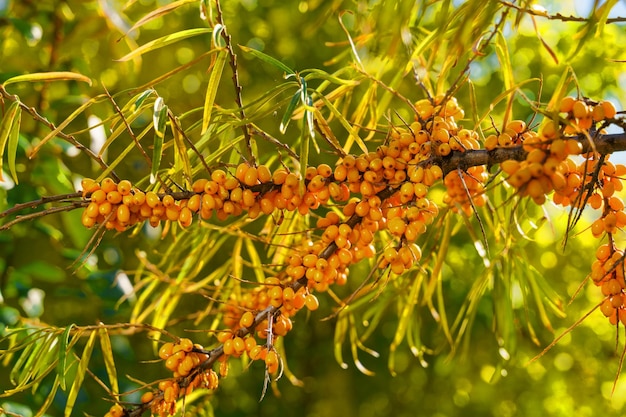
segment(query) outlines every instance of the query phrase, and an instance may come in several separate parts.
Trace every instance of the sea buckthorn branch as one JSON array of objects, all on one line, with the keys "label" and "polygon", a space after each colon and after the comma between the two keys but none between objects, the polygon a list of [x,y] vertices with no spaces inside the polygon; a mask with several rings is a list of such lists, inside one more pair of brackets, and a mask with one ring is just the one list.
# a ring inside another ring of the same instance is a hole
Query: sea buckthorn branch
[{"label": "sea buckthorn branch", "polygon": [[[499,0],[500,3],[505,6],[533,16],[545,18],[551,20],[556,20],[566,22],[589,22],[590,18],[574,16],[567,16],[560,13],[549,14],[546,9],[538,5],[533,5],[530,7],[523,7],[507,1]],[[606,18],[606,23],[617,23],[626,21],[626,18],[622,17],[616,17],[614,18]]]},{"label": "sea buckthorn branch", "polygon": [[[442,96],[416,102],[420,121],[392,129],[386,142],[375,150],[358,156],[344,155],[334,169],[325,164],[306,168],[301,175],[281,167],[272,173],[267,167],[240,163],[233,173],[218,169],[212,171],[209,178],[196,180],[189,191],[171,192],[141,191],[126,180],[117,183],[108,177],[99,184],[86,178],[83,182],[83,202],[88,203],[83,214],[83,224],[88,227],[98,224],[121,231],[138,222],[149,221],[154,227],[162,221],[178,222],[181,227],[188,227],[195,216],[208,221],[214,214],[221,220],[246,213],[251,219],[278,211],[298,212],[302,215],[333,202],[342,207],[341,213],[330,211],[318,219],[316,227],[322,234],[305,237],[299,247],[292,248],[281,271],[238,299],[231,298],[224,305],[223,322],[227,328],[217,334],[218,346],[210,350],[184,342],[169,345],[160,355],[174,375],[163,386],[146,394],[138,408],[120,409],[122,413],[137,415],[148,409],[159,415],[171,414],[178,398],[200,387],[215,388],[219,377],[212,368],[218,361],[222,378],[228,373],[228,359],[246,354],[253,360],[264,360],[268,375],[278,371],[281,359],[273,348],[273,341],[291,331],[291,316],[304,307],[314,311],[320,305],[313,292],[325,292],[331,284],[345,285],[349,266],[365,258],[372,258],[378,254],[372,243],[377,232],[386,230],[391,238],[379,253],[377,265],[399,275],[421,259],[421,249],[414,241],[424,233],[437,215],[439,207],[427,198],[430,186],[442,179],[446,188],[445,204],[469,213],[485,203],[486,163],[500,164],[508,183],[517,189],[521,196],[530,196],[538,204],[543,204],[546,195],[554,191],[555,203],[566,205],[584,190],[591,190],[589,204],[596,208],[603,207],[602,216],[592,227],[593,236],[611,235],[626,223],[626,214],[612,192],[620,189],[626,167],[615,166],[589,150],[603,150],[602,136],[595,131],[593,140],[600,146],[590,147],[588,134],[593,124],[612,119],[616,113],[603,105],[593,104],[605,113],[595,115],[584,100],[564,104],[568,124],[545,123],[538,133],[529,131],[523,122],[510,122],[504,131],[486,138],[483,151],[477,133],[457,126],[454,117],[464,115],[454,99],[444,103]],[[481,154],[476,165],[461,165],[448,168],[445,161]],[[586,143],[589,147],[583,163],[577,168],[568,155],[583,153]],[[612,289],[610,301],[617,305],[616,290]],[[117,403],[110,411],[111,415],[120,415]],[[583,132],[578,136],[566,136],[577,128]],[[257,344],[254,334],[265,341],[265,346]],[[300,189],[300,175],[304,176],[305,190]],[[620,142],[610,135],[607,143]]]},{"label": "sea buckthorn branch", "polygon": [[[434,158],[430,163],[440,165],[444,173],[448,173],[459,168],[463,170],[476,166],[494,166],[508,160],[523,161],[528,153],[521,144],[513,147],[502,148],[470,150],[463,152],[454,151],[450,156]],[[582,146],[582,153],[594,152],[594,148],[597,153],[607,155],[619,152],[626,151],[626,133],[617,133],[613,134],[597,134],[593,139],[593,147],[588,137],[583,134],[576,136],[568,136],[564,139],[573,139],[580,142]]]},{"label": "sea buckthorn branch", "polygon": [[[2,98],[14,102],[18,102],[20,107],[24,111],[31,115],[34,120],[44,125],[52,131],[57,131],[57,126],[46,118],[38,113],[38,111],[33,107],[28,106],[22,102],[17,95],[9,94],[1,83],[0,84],[0,94]],[[88,147],[79,142],[73,135],[69,135],[59,131],[56,136],[68,142],[74,146],[80,151],[85,153],[99,165],[103,170],[107,170],[108,166],[101,157],[95,153]],[[114,171],[110,171],[113,178],[119,181],[119,178]]]},{"label": "sea buckthorn branch", "polygon": [[227,31],[226,25],[224,24],[220,1],[215,1],[217,20],[221,27],[220,35],[224,39],[229,56],[229,61],[232,72],[232,79],[235,92],[235,101],[238,107],[241,120],[243,122],[241,127],[244,135],[247,153],[246,157],[251,165],[255,165],[255,157],[252,150],[251,140],[249,125],[246,121],[247,119],[243,103],[242,94],[242,87],[239,81],[239,76],[237,60],[237,56],[234,51],[232,45],[232,39],[230,35]]}]

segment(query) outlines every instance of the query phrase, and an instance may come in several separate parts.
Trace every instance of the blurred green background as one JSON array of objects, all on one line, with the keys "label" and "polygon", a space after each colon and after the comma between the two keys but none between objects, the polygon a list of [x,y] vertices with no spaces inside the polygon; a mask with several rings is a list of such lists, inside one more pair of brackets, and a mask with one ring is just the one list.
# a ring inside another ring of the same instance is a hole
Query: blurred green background
[{"label": "blurred green background", "polygon": [[[348,358],[348,368],[343,370],[333,357],[334,320],[320,320],[331,313],[330,303],[322,299],[322,308],[314,314],[301,313],[285,342],[290,370],[304,383],[295,387],[284,376],[261,402],[263,368],[259,363],[245,369],[235,364],[215,395],[186,408],[189,415],[248,416],[462,416],[617,416],[625,414],[626,381],[620,378],[612,392],[625,336],[596,311],[540,359],[528,362],[558,335],[588,312],[601,298],[598,290],[588,285],[568,304],[589,271],[597,243],[582,235],[561,246],[566,215],[556,210],[529,240],[520,239],[516,247],[562,297],[566,318],[551,316],[554,332],[539,329],[537,346],[521,323],[516,354],[507,361],[493,336],[493,311],[490,301],[481,301],[466,349],[451,356],[449,348],[425,357],[421,364],[403,343],[396,353],[396,376],[387,369],[389,347],[397,325],[397,313],[391,311],[366,345],[382,355],[377,359],[362,353],[359,359],[376,375],[364,376]],[[90,95],[102,92],[102,85],[116,93],[148,83],[160,75],[192,61],[210,48],[209,39],[195,36],[144,56],[142,61],[116,62],[133,47],[185,28],[204,27],[197,3],[189,4],[123,37],[133,23],[166,1],[45,1],[0,1],[0,82],[19,74],[42,71],[76,71],[94,79],[94,87],[74,83],[16,84],[8,90],[58,124]],[[13,325],[17,314],[54,325],[110,323],[127,320],[130,302],[117,303],[125,291],[125,272],[137,268],[137,248],[151,255],[162,253],[171,242],[144,231],[133,236],[107,234],[88,264],[79,269],[71,266],[92,234],[80,226],[80,214],[73,211],[18,225],[0,235],[0,328]],[[403,16],[403,10],[419,10],[413,2],[244,0],[222,2],[224,20],[234,43],[258,49],[296,69],[321,68],[331,72],[350,57],[338,16],[344,9],[343,21],[352,34],[371,35],[373,40],[358,49],[365,58],[386,54],[389,42],[413,16]],[[547,101],[565,69],[572,68],[582,95],[619,103],[626,82],[623,59],[626,46],[624,24],[607,25],[601,36],[589,39],[574,56],[583,23],[550,22],[537,17],[537,32],[528,17],[515,30],[509,23],[503,30],[509,49],[516,83],[534,77],[540,80],[524,85],[522,91],[532,100]],[[48,130],[25,115],[18,157],[19,185],[11,184],[6,171],[0,186],[0,210],[47,195],[72,192],[78,179],[98,172],[88,159],[57,140],[30,161],[25,154],[30,142],[45,135]],[[482,265],[469,236],[461,231],[455,235],[444,272],[443,286],[450,317],[458,311]],[[203,107],[209,59],[205,58],[154,87],[176,114]],[[161,364],[146,363],[154,358],[151,346],[140,336],[112,338],[123,391],[137,387],[125,374],[148,382],[167,376]],[[488,54],[469,66],[481,116],[504,88],[496,55],[491,48]],[[285,81],[276,69],[239,52],[239,74],[246,103]],[[109,406],[100,387],[89,380],[79,398],[74,414],[104,415]],[[0,406],[13,413],[30,416],[46,395],[26,393],[0,399]],[[542,2],[551,14],[588,16],[593,1]],[[150,173],[140,153],[132,153],[118,171],[121,177],[139,180]],[[439,326],[426,310],[421,312],[424,343],[431,347],[446,346]],[[233,89],[227,71],[215,103],[233,108]],[[281,112],[258,122],[260,126],[279,138]],[[533,113],[526,100],[517,99],[513,117],[530,120]],[[424,97],[409,76],[401,93],[412,99]],[[458,6],[464,2],[435,2],[423,23],[436,24],[437,3]],[[91,116],[102,119],[112,112],[107,103],[90,108]],[[469,115],[469,89],[463,87],[456,96]],[[48,415],[62,415],[64,397],[59,393]],[[89,122],[86,114],[71,124],[66,131],[82,130]],[[0,391],[10,389],[7,372],[0,371]],[[92,370],[106,381],[104,366],[96,361]],[[502,104],[490,111],[495,120],[502,118]],[[465,66],[461,55],[458,67],[450,71],[449,78]],[[191,312],[204,301],[200,297],[187,307]],[[537,34],[552,48],[555,60],[539,40]],[[625,16],[622,1],[612,14]],[[108,152],[111,160],[122,145],[114,145]],[[87,143],[95,138],[84,133],[80,137]],[[316,161],[330,158],[323,154],[311,156]]]}]

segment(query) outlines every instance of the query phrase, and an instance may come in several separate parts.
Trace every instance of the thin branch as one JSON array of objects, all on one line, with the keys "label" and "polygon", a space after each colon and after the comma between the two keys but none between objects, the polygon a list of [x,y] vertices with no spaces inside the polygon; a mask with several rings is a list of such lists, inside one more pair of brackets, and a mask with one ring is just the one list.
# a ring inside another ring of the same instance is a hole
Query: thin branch
[{"label": "thin branch", "polygon": [[[480,165],[492,166],[508,160],[514,160],[523,161],[526,157],[527,153],[520,144],[519,146],[504,148],[497,148],[489,151],[484,149],[476,150],[468,150],[464,152],[456,151],[445,157],[436,156],[429,160],[429,164],[435,164],[441,166],[444,175],[459,168],[465,170],[473,166],[482,166]],[[620,133],[618,134],[610,134],[600,135],[594,140],[593,144],[595,151],[602,155],[611,154],[617,152],[626,151],[626,133]],[[568,139],[575,139],[581,142],[583,146],[583,153],[593,152],[592,146],[584,135],[576,137],[568,137]]]},{"label": "thin branch", "polygon": [[152,166],[152,160],[147,154],[134,133],[128,121],[114,99],[109,92],[104,83],[103,86],[105,93],[112,104],[116,112],[119,116],[124,124],[129,134],[132,138],[140,152],[144,157],[150,167]]},{"label": "thin branch", "polygon": [[[554,15],[549,14],[544,10],[527,8],[516,5],[513,3],[501,0],[500,3],[505,6],[533,16],[542,17],[550,20],[554,20],[566,22],[589,22],[590,18],[579,17],[570,15],[571,16],[566,16],[560,13],[552,14]],[[626,22],[626,17],[618,17],[614,18],[607,18],[605,23],[615,23]]]},{"label": "thin branch", "polygon": [[37,218],[47,216],[47,215],[66,211],[70,211],[79,208],[85,207],[90,203],[86,201],[75,201],[70,205],[55,207],[38,212],[24,215],[18,216],[13,220],[1,226],[0,227],[0,231],[8,230],[9,229],[16,224],[19,223]]},{"label": "thin branch", "polygon": [[232,45],[232,39],[224,24],[220,1],[216,0],[217,21],[222,27],[221,33],[220,33],[226,44],[226,48],[228,52],[230,60],[229,61],[232,72],[232,79],[235,91],[235,101],[239,109],[240,118],[243,123],[241,127],[244,135],[247,153],[246,157],[251,165],[255,165],[255,159],[251,145],[251,138],[249,130],[249,125],[246,121],[247,118],[244,109],[242,97],[242,87],[239,81],[239,77],[237,61],[237,56],[234,52]]},{"label": "thin branch", "polygon": [[[20,101],[18,95],[13,95],[7,92],[3,85],[0,84],[0,94],[3,98],[13,102],[18,102],[22,110],[30,114],[33,119],[49,128],[52,131],[56,130],[57,126],[46,118],[38,113],[34,107],[30,107]],[[62,132],[58,132],[56,136],[67,141],[81,151],[85,153],[99,165],[103,170],[107,170],[108,166],[101,157],[97,155],[90,149],[78,141],[74,136],[66,134]],[[111,171],[111,176],[118,182],[119,178],[114,171]]]}]

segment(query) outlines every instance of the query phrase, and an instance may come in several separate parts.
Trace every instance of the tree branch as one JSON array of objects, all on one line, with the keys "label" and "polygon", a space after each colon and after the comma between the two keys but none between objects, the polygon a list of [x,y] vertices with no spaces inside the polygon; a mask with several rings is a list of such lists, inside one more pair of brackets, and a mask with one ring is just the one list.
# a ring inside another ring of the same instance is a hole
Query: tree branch
[{"label": "tree branch", "polygon": [[[488,166],[492,166],[508,160],[516,160],[521,161],[526,158],[527,153],[521,145],[513,147],[497,148],[489,151],[484,149],[476,150],[468,150],[464,152],[456,151],[445,157],[438,156],[428,160],[428,164],[432,164],[439,165],[444,173],[444,175],[454,170],[459,169],[466,170],[471,167],[484,165]],[[617,134],[600,134],[591,140],[586,136],[582,135],[568,138],[575,139],[581,142],[583,146],[583,153],[591,152],[595,151],[604,155],[611,154],[617,152],[626,151],[626,133],[621,133]]]}]

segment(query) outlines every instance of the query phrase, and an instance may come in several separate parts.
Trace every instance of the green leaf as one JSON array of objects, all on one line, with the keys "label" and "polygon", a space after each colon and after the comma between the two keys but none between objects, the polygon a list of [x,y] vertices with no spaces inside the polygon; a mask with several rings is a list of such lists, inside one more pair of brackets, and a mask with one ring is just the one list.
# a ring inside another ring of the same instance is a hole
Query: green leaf
[{"label": "green leaf", "polygon": [[108,333],[106,328],[102,327],[98,331],[100,339],[102,354],[109,379],[111,386],[111,392],[115,395],[119,394],[119,389],[116,369],[113,354],[112,347]]},{"label": "green leaf", "polygon": [[342,347],[345,340],[346,334],[348,330],[348,321],[347,314],[340,314],[340,315],[335,326],[334,343],[334,355],[336,360],[342,369],[347,369],[348,365],[343,358]]},{"label": "green leaf", "polygon": [[179,0],[174,2],[167,4],[154,10],[146,15],[140,19],[128,30],[126,34],[132,32],[136,29],[151,21],[155,19],[163,16],[184,5],[191,3],[196,3],[198,0]]},{"label": "green leaf", "polygon": [[12,133],[12,128],[20,114],[19,111],[19,101],[12,102],[0,123],[0,181],[4,180],[3,179],[2,174],[2,170],[4,151],[8,141]]},{"label": "green leaf", "polygon": [[57,370],[57,374],[59,379],[59,383],[62,390],[66,389],[65,371],[66,367],[68,351],[68,346],[69,336],[74,325],[75,324],[70,324],[64,331],[60,338],[59,343],[60,343],[58,355]]},{"label": "green leaf", "polygon": [[213,106],[223,71],[224,66],[228,56],[227,50],[220,50],[218,53],[212,69],[207,88],[204,105],[203,118],[201,134],[204,134],[208,128],[210,122]]},{"label": "green leaf", "polygon": [[[506,40],[501,32],[497,32],[495,44],[495,48],[501,68],[500,72],[502,75],[504,86],[506,90],[511,90],[514,86],[514,79],[511,61]],[[511,114],[514,96],[512,93],[508,98],[505,113],[503,117],[503,125],[506,124]]]},{"label": "green leaf", "polygon": [[515,352],[517,343],[515,325],[515,320],[511,297],[511,285],[510,266],[504,265],[506,271],[502,271],[499,267],[494,269],[493,280],[493,296],[494,316],[496,332],[499,339],[500,348],[499,352],[501,357],[507,362]]},{"label": "green leaf", "polygon": [[262,52],[252,48],[241,45],[238,46],[245,52],[249,53],[259,59],[281,70],[288,75],[294,75],[295,71],[280,61]]},{"label": "green leaf", "polygon": [[57,377],[56,377],[45,401],[37,412],[35,416],[35,417],[39,417],[43,416],[52,403],[54,399],[59,386],[60,386],[59,380],[59,376],[57,374]]},{"label": "green leaf", "polygon": [[284,134],[290,121],[297,106],[300,101],[300,88],[293,96],[282,118],[279,128],[280,132]]},{"label": "green leaf", "polygon": [[36,347],[34,351],[30,354],[28,359],[22,367],[22,369],[19,380],[25,383],[32,379],[37,379],[37,376],[41,377],[51,371],[50,364],[55,360],[51,358],[55,356],[49,354],[56,344],[56,335],[52,333],[48,333],[35,343]]},{"label": "green leaf", "polygon": [[14,119],[9,135],[8,142],[8,151],[7,160],[9,167],[10,172],[15,183],[18,184],[18,181],[15,163],[16,161],[17,148],[19,139],[19,135],[21,123],[21,114],[22,110],[21,107],[18,107],[17,114]]},{"label": "green leaf", "polygon": [[21,75],[9,78],[2,84],[5,87],[10,84],[21,82],[43,82],[67,80],[72,80],[86,82],[91,86],[92,82],[90,78],[78,73],[70,72],[41,72],[39,73],[34,73]]},{"label": "green leaf", "polygon": [[261,283],[265,281],[265,274],[263,270],[263,265],[260,257],[253,243],[252,239],[243,239],[246,246],[246,249],[250,257],[251,261],[251,265],[256,277],[257,281]]},{"label": "green leaf", "polygon": [[34,340],[32,340],[26,345],[19,358],[12,369],[10,375],[10,379],[11,383],[18,386],[22,385],[25,381],[21,381],[19,378],[24,365],[36,349],[39,344],[35,342],[39,337]]},{"label": "green leaf", "polygon": [[93,104],[103,100],[107,96],[101,95],[95,97],[84,103],[74,111],[61,123],[53,130],[44,137],[32,150],[29,155],[29,158],[33,158],[41,148],[44,145],[50,140],[55,137],[77,117],[82,114],[89,107]]},{"label": "green leaf", "polygon": [[[420,288],[422,287],[422,281],[423,275],[420,273],[414,280],[407,300],[399,304],[402,308],[397,329],[392,343],[390,347],[390,352],[388,366],[392,375],[396,374],[394,367],[395,367],[395,351],[407,334],[407,330],[412,322],[416,320],[416,314],[413,313],[418,300]],[[416,351],[418,346],[411,346],[412,351]]]},{"label": "green leaf", "polygon": [[165,36],[149,42],[141,46],[116,61],[125,62],[148,52],[153,51],[179,41],[187,38],[213,32],[211,28],[195,28],[181,31]]},{"label": "green leaf", "polygon": [[139,94],[131,106],[130,111],[134,112],[141,107],[144,101],[151,95],[156,93],[157,92],[153,89],[148,89]]},{"label": "green leaf", "polygon": [[175,148],[175,161],[174,166],[176,173],[182,172],[187,180],[191,183],[192,175],[192,170],[188,155],[180,122],[178,118],[171,119]]},{"label": "green leaf", "polygon": [[155,132],[154,139],[153,152],[152,165],[150,179],[150,183],[153,184],[156,182],[156,178],[162,156],[162,150],[166,127],[168,107],[165,105],[162,97],[159,97],[155,100],[153,118],[153,125]]},{"label": "green leaf", "polygon": [[72,411],[84,379],[94,346],[97,334],[94,330],[90,336],[85,347],[76,372],[75,378],[69,393],[65,408],[64,416],[68,417],[72,415]]}]

